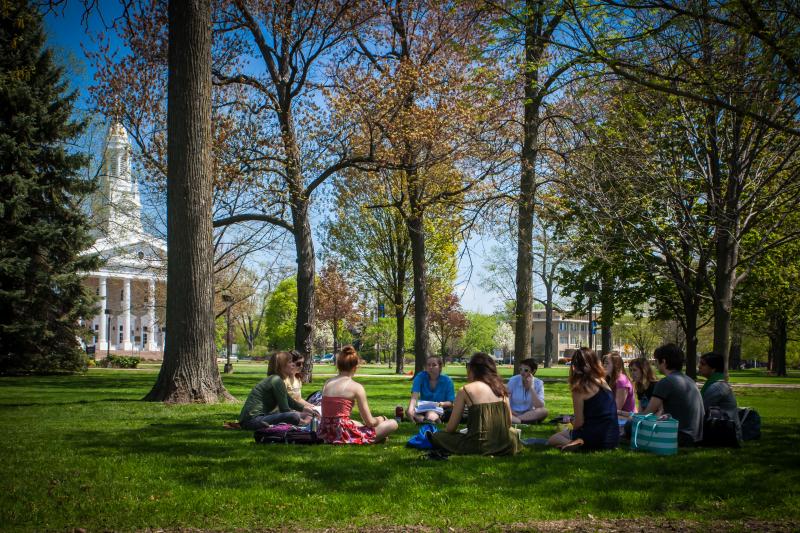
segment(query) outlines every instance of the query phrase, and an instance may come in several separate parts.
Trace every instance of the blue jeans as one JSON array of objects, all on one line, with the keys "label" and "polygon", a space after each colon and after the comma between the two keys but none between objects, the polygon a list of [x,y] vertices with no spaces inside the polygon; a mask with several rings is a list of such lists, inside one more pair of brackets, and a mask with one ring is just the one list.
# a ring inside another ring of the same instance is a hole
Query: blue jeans
[{"label": "blue jeans", "polygon": [[281,423],[286,423],[294,425],[298,425],[300,423],[301,413],[297,411],[288,411],[264,415],[260,415],[240,422],[241,428],[254,431],[266,426]]}]

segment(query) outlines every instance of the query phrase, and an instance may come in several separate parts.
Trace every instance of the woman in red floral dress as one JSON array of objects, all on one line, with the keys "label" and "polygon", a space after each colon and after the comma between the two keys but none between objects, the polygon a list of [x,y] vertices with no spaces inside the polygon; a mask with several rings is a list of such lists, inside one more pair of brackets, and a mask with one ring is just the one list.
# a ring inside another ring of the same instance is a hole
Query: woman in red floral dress
[{"label": "woman in red floral dress", "polygon": [[[352,379],[358,367],[359,359],[357,352],[352,346],[346,345],[336,357],[336,364],[339,372],[337,376],[328,380],[323,387],[322,414],[319,429],[319,435],[328,444],[369,444],[382,441],[399,427],[397,422],[384,416],[372,417],[363,386]],[[350,414],[354,404],[358,405],[363,424],[351,419]]]}]

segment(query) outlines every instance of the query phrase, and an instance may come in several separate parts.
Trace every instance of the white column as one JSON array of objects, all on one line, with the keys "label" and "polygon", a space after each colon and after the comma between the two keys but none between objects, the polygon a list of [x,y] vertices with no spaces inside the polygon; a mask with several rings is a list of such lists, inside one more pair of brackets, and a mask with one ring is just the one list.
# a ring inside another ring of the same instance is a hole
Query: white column
[{"label": "white column", "polygon": [[104,310],[108,308],[107,289],[107,276],[100,276],[98,279],[99,286],[100,306],[100,313],[98,318],[99,322],[99,329],[98,340],[96,346],[98,350],[104,349],[108,349],[108,333],[107,328],[108,322]]},{"label": "white column", "polygon": [[147,351],[157,351],[158,347],[156,335],[155,302],[155,281],[151,279],[148,282],[148,294],[147,298],[148,318],[147,322],[148,330],[148,342],[146,348]]},{"label": "white column", "polygon": [[123,340],[121,348],[128,351],[133,349],[131,338],[131,281],[128,277],[123,280],[123,307],[122,311],[123,321]]}]

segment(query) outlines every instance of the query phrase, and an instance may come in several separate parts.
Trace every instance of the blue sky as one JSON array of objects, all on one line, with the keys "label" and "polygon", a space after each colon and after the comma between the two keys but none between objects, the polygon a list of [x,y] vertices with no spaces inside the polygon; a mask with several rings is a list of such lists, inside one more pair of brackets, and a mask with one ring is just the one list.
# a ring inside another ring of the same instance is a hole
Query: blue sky
[{"label": "blue sky", "polygon": [[[54,50],[57,60],[66,67],[72,87],[78,91],[78,108],[84,111],[90,111],[88,88],[93,82],[94,70],[85,55],[84,48],[93,51],[97,49],[91,36],[103,31],[110,36],[114,32],[107,30],[106,25],[111,23],[119,8],[117,2],[109,1],[99,2],[103,10],[104,21],[96,11],[92,12],[86,28],[82,23],[83,7],[77,0],[68,0],[64,6],[59,7],[44,16],[45,28],[48,35],[48,45]],[[488,293],[479,285],[481,278],[485,273],[483,266],[489,259],[490,249],[497,242],[489,237],[475,237],[470,240],[472,270],[471,274],[469,260],[464,254],[460,266],[456,290],[466,310],[491,314],[500,304],[500,300],[492,294]]]}]

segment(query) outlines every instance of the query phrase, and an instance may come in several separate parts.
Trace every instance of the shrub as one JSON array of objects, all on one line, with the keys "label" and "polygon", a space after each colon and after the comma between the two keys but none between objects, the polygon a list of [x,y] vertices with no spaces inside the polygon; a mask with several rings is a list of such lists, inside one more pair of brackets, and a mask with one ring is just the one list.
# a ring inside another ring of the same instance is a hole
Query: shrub
[{"label": "shrub", "polygon": [[110,368],[137,368],[140,361],[140,358],[136,356],[121,356],[113,354],[109,354],[107,358],[99,362],[103,367]]}]

